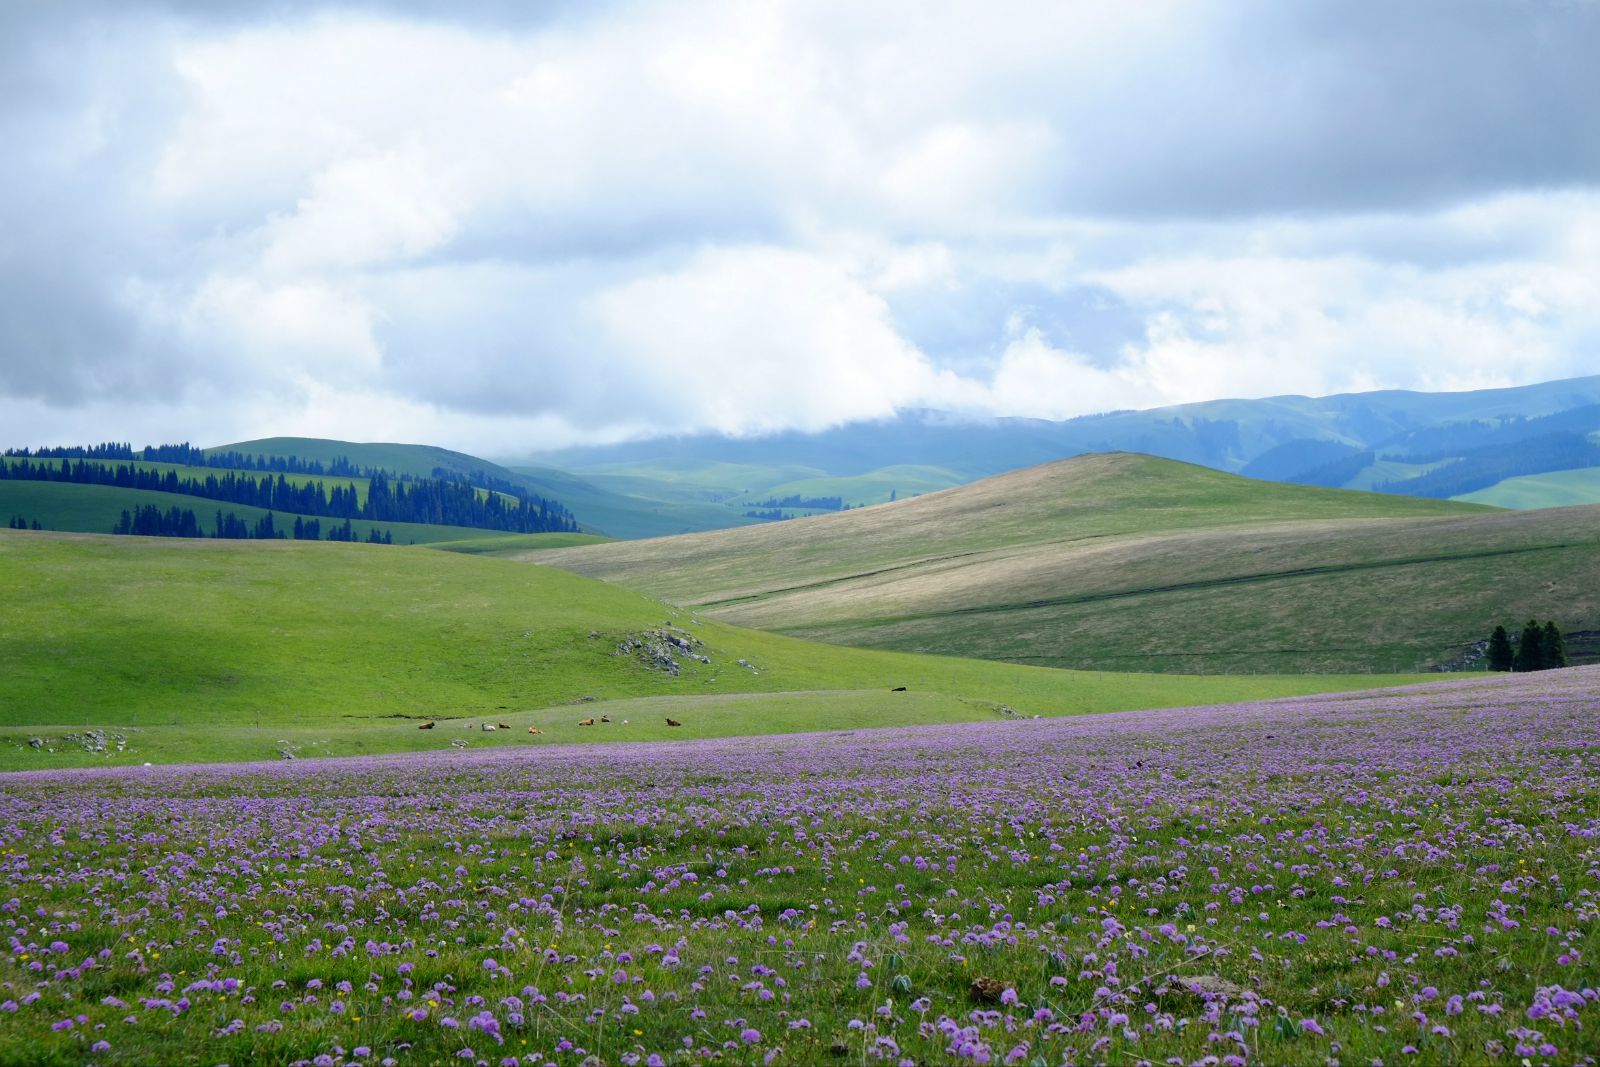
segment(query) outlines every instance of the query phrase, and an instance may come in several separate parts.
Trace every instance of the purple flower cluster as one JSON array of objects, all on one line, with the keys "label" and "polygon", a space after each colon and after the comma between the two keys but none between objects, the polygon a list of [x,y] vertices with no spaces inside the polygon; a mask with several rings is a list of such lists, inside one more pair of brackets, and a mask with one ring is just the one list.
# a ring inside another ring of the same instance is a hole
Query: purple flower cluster
[{"label": "purple flower cluster", "polygon": [[701,742],[528,748],[355,760],[16,774],[0,779],[0,1060],[272,1062],[311,1064],[494,1063],[910,1062],[1584,1062],[1600,1053],[1593,943],[1600,907],[1600,668],[1369,693],[1095,717]]}]

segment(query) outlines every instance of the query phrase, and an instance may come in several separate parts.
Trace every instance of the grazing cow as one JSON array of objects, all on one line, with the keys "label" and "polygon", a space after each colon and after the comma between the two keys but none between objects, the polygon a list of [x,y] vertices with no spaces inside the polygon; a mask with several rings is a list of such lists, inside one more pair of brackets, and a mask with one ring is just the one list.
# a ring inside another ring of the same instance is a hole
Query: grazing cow
[{"label": "grazing cow", "polygon": [[429,730],[434,729],[436,724],[432,721],[419,725],[418,730]]},{"label": "grazing cow", "polygon": [[503,723],[497,723],[498,729],[507,730],[511,729],[510,725]]},{"label": "grazing cow", "polygon": [[527,731],[529,734],[538,735],[544,732],[535,726],[530,726]]},{"label": "grazing cow", "polygon": [[578,724],[581,727],[586,727],[595,725],[595,719],[591,717],[587,719],[579,721]]},{"label": "grazing cow", "polygon": [[683,724],[679,721],[669,717],[665,720],[667,725],[670,727],[677,727]]}]

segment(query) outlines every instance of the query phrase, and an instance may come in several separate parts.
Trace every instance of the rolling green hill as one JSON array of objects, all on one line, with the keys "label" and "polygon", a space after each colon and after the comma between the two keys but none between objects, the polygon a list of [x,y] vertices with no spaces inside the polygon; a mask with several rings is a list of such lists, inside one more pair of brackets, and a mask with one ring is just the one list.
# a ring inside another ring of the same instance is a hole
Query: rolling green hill
[{"label": "rolling green hill", "polygon": [[328,464],[341,456],[356,466],[421,477],[432,476],[437,468],[468,477],[484,473],[566,506],[586,531],[622,538],[643,538],[720,528],[752,522],[735,511],[708,500],[695,488],[679,488],[645,479],[642,495],[548,467],[506,467],[482,458],[429,445],[393,443],[362,443],[312,438],[278,437],[232,443],[205,450],[209,453],[235,452],[273,457],[296,457]]},{"label": "rolling green hill", "polygon": [[1532,509],[1581,505],[1600,504],[1600,468],[1587,468],[1516,477],[1505,480],[1492,487],[1460,496],[1457,500],[1513,509]]},{"label": "rolling green hill", "polygon": [[536,560],[648,591],[731,622],[841,643],[1086,668],[1221,672],[1410,671],[1463,661],[1494,624],[1538,614],[1571,629],[1600,629],[1600,522],[1594,509],[1513,514],[1455,503],[1260,482],[1172,461],[1121,453],[1073,458],[895,504],[773,525],[661,540],[556,550]]},{"label": "rolling green hill", "polygon": [[518,467],[514,470],[535,485],[541,486],[581,518],[585,526],[624,540],[717,529],[754,522],[724,504],[727,494],[717,490],[638,478],[579,477],[570,473],[546,468]]},{"label": "rolling green hill", "polygon": [[[174,472],[181,478],[196,478],[203,479],[209,475],[221,478],[231,473],[260,478],[269,472],[251,471],[232,471],[226,468],[210,468],[173,463],[118,459],[87,461],[99,466],[116,467],[120,466],[159,473]],[[319,481],[329,491],[336,487],[355,490],[358,500],[366,501],[371,479],[365,477],[314,475],[284,472],[281,476],[290,484],[298,487]],[[73,460],[30,459],[34,466],[56,469],[79,461]],[[0,456],[0,462],[14,465],[22,461],[17,458]],[[270,472],[273,479],[279,478],[279,472]]]},{"label": "rolling green hill", "polygon": [[514,472],[477,457],[434,446],[396,443],[362,443],[313,438],[273,437],[222,445],[205,449],[208,454],[237,452],[252,456],[291,457],[328,464],[341,457],[360,468],[376,468],[396,474],[408,474],[418,477],[430,477],[437,467],[465,476],[479,470],[510,481],[517,481]]},{"label": "rolling green hill", "polygon": [[924,465],[902,464],[889,466],[855,476],[816,475],[777,483],[747,495],[752,498],[797,496],[806,497],[822,497],[837,496],[852,506],[889,502],[893,498],[912,497],[960,485],[969,480],[951,469]]},{"label": "rolling green hill", "polygon": [[[271,758],[278,751],[327,754],[628,737],[702,736],[997,717],[1003,704],[1029,716],[1203,703],[1352,688],[1365,678],[1199,678],[1071,673],[1009,664],[842,648],[702,620],[640,594],[553,569],[448,552],[309,542],[240,542],[51,534],[0,530],[0,768],[177,759]],[[681,655],[676,677],[618,649],[619,643],[669,626],[710,663]],[[104,755],[84,750],[89,730],[104,731],[111,746]],[[578,727],[578,719],[609,713],[616,731]],[[462,728],[488,720],[515,728],[490,734]],[[420,721],[443,719],[437,731],[419,731]],[[645,698],[666,703],[604,705]],[[686,725],[667,728],[667,714]]]},{"label": "rolling green hill", "polygon": [[[210,531],[216,511],[230,512],[250,524],[267,514],[265,509],[180,494],[106,486],[48,482],[0,481],[0,521],[17,514],[29,520],[38,519],[46,529],[66,532],[109,533],[123,510],[131,511],[142,506],[155,506],[164,511],[172,507],[195,512],[203,529]],[[499,538],[505,536],[501,531],[442,525],[350,520],[355,535],[364,539],[372,529],[391,533],[397,545]],[[293,513],[273,512],[280,529],[294,520]],[[344,521],[324,516],[319,519],[323,531]]]}]

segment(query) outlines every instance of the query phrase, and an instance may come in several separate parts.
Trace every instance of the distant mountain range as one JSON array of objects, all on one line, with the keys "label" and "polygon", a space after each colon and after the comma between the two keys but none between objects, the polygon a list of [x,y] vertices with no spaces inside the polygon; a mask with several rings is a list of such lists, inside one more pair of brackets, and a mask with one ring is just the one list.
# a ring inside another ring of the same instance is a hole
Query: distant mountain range
[{"label": "distant mountain range", "polygon": [[614,445],[573,448],[537,454],[538,463],[566,470],[607,469],[625,465],[786,464],[816,467],[841,475],[858,475],[890,465],[930,465],[954,470],[975,478],[1088,451],[1133,451],[1187,461],[1237,473],[1271,449],[1296,441],[1319,440],[1372,449],[1441,427],[1545,416],[1600,403],[1600,375],[1518,387],[1464,392],[1379,391],[1314,398],[1298,396],[1221,400],[1087,416],[1062,421],[1016,418],[973,419],[938,411],[912,411],[892,419],[855,423],[820,433],[791,432],[752,438],[733,438],[712,434],[659,438]]},{"label": "distant mountain range", "polygon": [[[918,411],[816,433],[789,432],[750,439],[704,434],[551,451],[504,464],[531,475],[561,471],[602,491],[684,509],[682,531],[710,528],[696,524],[723,512],[723,526],[749,522],[752,505],[791,498],[809,503],[838,498],[840,506],[883,502],[1086,452],[1130,451],[1180,460],[1261,479],[1475,501],[1519,508],[1600,501],[1600,375],[1519,387],[1461,392],[1380,391],[1320,397],[1283,396],[1251,400],[1221,400],[1052,421],[1016,418],[972,419],[938,411]],[[834,509],[798,506],[776,509],[788,516]]]},{"label": "distant mountain range", "polygon": [[1449,393],[1399,391],[1223,400],[1054,421],[1018,418],[975,419],[927,409],[814,433],[790,432],[743,439],[706,433],[560,450],[495,461],[431,446],[276,437],[223,445],[217,450],[330,462],[341,457],[356,465],[417,476],[447,473],[488,488],[516,487],[565,505],[587,531],[633,539],[757,524],[917,496],[1025,467],[1085,453],[1124,451],[1180,460],[1262,480],[1469,501],[1519,509],[1600,502],[1600,375],[1512,388]]}]

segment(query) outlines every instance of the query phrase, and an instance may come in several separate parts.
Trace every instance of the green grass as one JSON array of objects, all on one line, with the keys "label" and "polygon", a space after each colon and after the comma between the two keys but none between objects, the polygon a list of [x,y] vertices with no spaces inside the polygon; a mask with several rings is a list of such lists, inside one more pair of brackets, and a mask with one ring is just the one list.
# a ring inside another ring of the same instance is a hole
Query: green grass
[{"label": "green grass", "polygon": [[207,452],[236,451],[251,455],[292,456],[327,464],[342,456],[357,466],[428,477],[439,467],[467,476],[480,471],[520,486],[541,497],[557,501],[569,510],[587,532],[622,538],[652,537],[738,525],[751,522],[738,512],[703,498],[695,489],[642,480],[643,494],[600,484],[564,471],[533,467],[509,468],[481,458],[433,446],[397,443],[362,443],[313,438],[275,437],[219,446]]},{"label": "green grass", "polygon": [[[267,514],[267,509],[187,495],[97,485],[0,480],[0,519],[20,515],[29,520],[37,519],[47,529],[66,532],[109,533],[124,510],[130,511],[142,506],[155,506],[164,511],[172,507],[194,511],[203,530],[212,530],[216,511],[230,512],[251,525]],[[503,532],[465,527],[411,523],[351,520],[352,529],[358,537],[365,538],[373,528],[391,533],[397,545],[503,537]],[[295,514],[275,510],[274,521],[281,528],[291,528]],[[329,529],[344,521],[325,516],[318,517],[324,537]]]},{"label": "green grass", "polygon": [[840,643],[1088,668],[1221,672],[1403,672],[1448,663],[1501,621],[1537,614],[1572,630],[1600,627],[1600,529],[1592,511],[1513,513],[1448,502],[1260,482],[1171,461],[1118,453],[1070,459],[913,500],[804,521],[658,541],[597,546],[538,555],[537,561],[639,588],[738,624]]},{"label": "green grass", "polygon": [[807,498],[838,496],[845,503],[853,506],[888,502],[892,495],[902,499],[950,488],[969,480],[956,472],[945,468],[917,465],[896,465],[853,476],[815,476],[781,482],[747,494],[746,500],[753,501],[794,495]]},{"label": "green grass", "polygon": [[426,544],[428,548],[471,555],[490,556],[518,556],[526,552],[607,543],[610,539],[596,534],[576,533],[501,534],[485,530],[487,536],[455,541],[439,541]]},{"label": "green grass", "polygon": [[[281,758],[284,751],[298,758],[438,750],[458,741],[471,750],[569,743],[630,742],[768,735],[995,720],[1002,717],[995,702],[931,692],[896,692],[882,689],[657,696],[558,705],[531,710],[498,710],[473,716],[332,716],[314,725],[241,723],[218,716],[196,716],[186,723],[131,726],[0,725],[0,770],[179,762],[212,762]],[[84,729],[104,729],[111,740],[104,756],[87,751],[82,740]],[[425,720],[438,723],[433,730],[417,729]],[[44,743],[38,751],[28,745],[35,738]],[[481,730],[485,721],[497,727],[492,733]],[[579,722],[596,719],[594,726],[579,726]],[[667,726],[669,716],[684,725]],[[528,734],[530,725],[542,733]]]},{"label": "green grass", "polygon": [[600,465],[583,469],[581,475],[598,483],[625,486],[630,492],[644,494],[661,487],[671,487],[696,494],[719,493],[735,496],[763,490],[768,487],[801,479],[827,477],[827,472],[815,467],[798,464],[767,464],[663,460],[652,463],[629,463],[613,465]]},{"label": "green grass", "polygon": [[1600,467],[1523,476],[1507,479],[1491,487],[1458,497],[1457,500],[1515,509],[1532,509],[1600,504]]},{"label": "green grass", "polygon": [[[836,475],[804,465],[673,462],[666,461],[653,464],[634,463],[585,469],[580,476],[583,483],[623,497],[634,512],[646,501],[664,516],[677,516],[684,526],[677,529],[654,529],[634,536],[656,536],[752,524],[744,512],[767,498],[837,496],[851,506],[887,502],[892,494],[904,499],[968,482],[968,475],[948,468],[922,465],[895,465],[857,475]],[[592,506],[584,513],[596,515],[596,524],[604,527],[609,514]]]},{"label": "green grass", "polygon": [[515,472],[560,501],[578,516],[585,527],[622,539],[653,537],[722,528],[753,522],[724,503],[728,491],[674,485],[645,479],[587,478],[546,468],[518,467]]},{"label": "green grass", "polygon": [[289,457],[329,464],[342,456],[357,467],[381,469],[392,473],[431,478],[436,467],[462,474],[468,474],[478,470],[512,481],[516,480],[514,473],[486,460],[434,446],[396,443],[359,443],[325,439],[293,437],[274,437],[222,445],[205,449],[208,454],[239,452],[250,456]]},{"label": "green grass", "polygon": [[1365,468],[1346,484],[1344,488],[1356,490],[1373,490],[1386,483],[1399,482],[1418,477],[1447,464],[1451,460],[1444,460],[1428,463],[1409,463],[1398,460],[1379,460]]},{"label": "green grass", "polygon": [[[177,759],[273,758],[279,740],[333,754],[447,747],[451,731],[417,731],[420,717],[504,721],[520,727],[516,741],[535,744],[525,725],[548,722],[552,739],[594,739],[571,731],[597,702],[654,696],[684,700],[685,734],[778,732],[995,715],[988,705],[1005,703],[1024,715],[1055,715],[1196,704],[1347,689],[1402,679],[1210,677],[1072,673],[1012,664],[837,647],[707,621],[631,591],[547,568],[447,552],[311,542],[228,542],[0,532],[0,633],[5,633],[6,670],[0,674],[0,718],[13,745],[0,746],[0,768]],[[671,621],[702,640],[710,665],[686,660],[678,678],[614,654],[619,641]],[[53,753],[26,747],[28,738],[55,739],[90,728],[120,731],[130,740],[124,752],[101,757],[52,740]],[[825,692],[841,695],[722,705],[715,697]],[[472,734],[473,743],[512,743],[497,735]]]},{"label": "green grass", "polygon": [[[266,477],[275,481],[281,475],[290,485],[299,486],[320,482],[330,492],[336,487],[355,490],[360,501],[365,502],[370,483],[368,478],[262,471],[247,471],[180,464],[122,460],[84,460],[92,465],[113,468],[120,466],[161,473],[174,472],[181,478],[191,478],[203,481],[208,476],[213,476],[220,480],[229,474],[258,479]],[[77,464],[78,460],[30,459],[26,460],[35,467],[45,466],[54,469],[66,464]],[[0,457],[0,463],[15,465],[25,461],[17,457]]]}]

